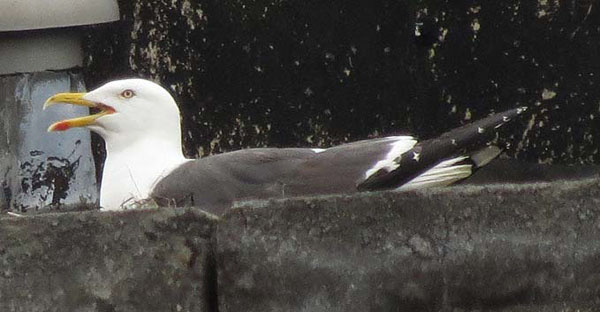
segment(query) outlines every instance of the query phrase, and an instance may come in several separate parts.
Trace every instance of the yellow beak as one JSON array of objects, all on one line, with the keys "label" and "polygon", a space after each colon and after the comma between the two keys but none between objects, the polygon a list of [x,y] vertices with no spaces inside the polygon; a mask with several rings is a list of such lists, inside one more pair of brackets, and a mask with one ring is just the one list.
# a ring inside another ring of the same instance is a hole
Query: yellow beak
[{"label": "yellow beak", "polygon": [[48,129],[48,131],[64,131],[76,127],[83,127],[95,124],[95,120],[103,116],[114,113],[115,111],[112,107],[83,99],[83,96],[87,93],[59,93],[49,98],[44,102],[43,110],[58,103],[64,103],[81,106],[85,106],[93,108],[99,108],[100,112],[92,115],[65,120],[53,123]]}]

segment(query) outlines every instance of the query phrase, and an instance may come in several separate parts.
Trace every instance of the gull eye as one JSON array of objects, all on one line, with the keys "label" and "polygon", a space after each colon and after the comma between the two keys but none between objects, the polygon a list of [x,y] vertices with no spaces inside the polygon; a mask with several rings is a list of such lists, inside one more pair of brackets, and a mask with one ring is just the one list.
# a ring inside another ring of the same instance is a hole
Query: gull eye
[{"label": "gull eye", "polygon": [[121,92],[121,96],[124,98],[132,98],[135,94],[133,90],[128,89]]}]

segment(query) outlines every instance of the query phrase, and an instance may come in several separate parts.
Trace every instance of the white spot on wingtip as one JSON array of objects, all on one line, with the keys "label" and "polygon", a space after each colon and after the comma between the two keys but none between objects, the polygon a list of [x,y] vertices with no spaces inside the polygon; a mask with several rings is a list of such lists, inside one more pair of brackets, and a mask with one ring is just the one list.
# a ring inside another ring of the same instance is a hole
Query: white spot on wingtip
[{"label": "white spot on wingtip", "polygon": [[420,153],[414,152],[413,153],[413,160],[418,161],[416,162],[420,161]]}]

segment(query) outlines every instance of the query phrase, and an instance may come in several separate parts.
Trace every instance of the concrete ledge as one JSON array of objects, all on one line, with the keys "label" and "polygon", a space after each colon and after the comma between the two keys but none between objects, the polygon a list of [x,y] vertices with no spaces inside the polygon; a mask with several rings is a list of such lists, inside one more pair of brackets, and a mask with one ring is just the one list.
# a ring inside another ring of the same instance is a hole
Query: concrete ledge
[{"label": "concrete ledge", "polygon": [[214,311],[216,303],[214,258],[211,237],[217,220],[196,209],[163,209],[105,213],[92,212],[49,214],[30,217],[0,219],[0,311]]},{"label": "concrete ledge", "polygon": [[467,186],[402,193],[388,192],[242,203],[219,220],[195,208],[126,211],[115,213],[86,212],[0,218],[0,311],[422,311],[595,311],[600,304],[600,182],[597,178],[578,181],[520,185]]},{"label": "concrete ledge", "polygon": [[217,258],[220,311],[464,311],[493,309],[497,311],[565,311],[574,308],[590,310],[600,305],[600,181],[592,179],[575,182],[500,186],[466,186],[406,193],[387,192],[311,199],[279,200],[243,205],[224,216],[217,230]]}]

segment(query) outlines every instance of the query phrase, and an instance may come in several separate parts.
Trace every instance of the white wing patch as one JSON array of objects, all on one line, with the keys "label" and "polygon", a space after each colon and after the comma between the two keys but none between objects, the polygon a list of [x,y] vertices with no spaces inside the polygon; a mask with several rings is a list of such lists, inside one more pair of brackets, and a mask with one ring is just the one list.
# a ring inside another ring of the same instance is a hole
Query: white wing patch
[{"label": "white wing patch", "polygon": [[457,163],[468,158],[468,156],[462,156],[443,161],[410,181],[397,188],[397,190],[410,190],[438,186],[446,186],[466,178],[472,174],[472,165],[469,164],[455,165]]},{"label": "white wing patch", "polygon": [[383,169],[388,172],[390,172],[398,168],[399,164],[395,160],[407,151],[414,147],[417,142],[413,137],[409,136],[394,136],[383,138],[392,142],[388,144],[392,147],[387,154],[384,159],[379,161],[372,167],[365,172],[365,179],[368,179],[372,175],[381,169]]},{"label": "white wing patch", "polygon": [[311,150],[316,153],[320,153],[325,151],[327,149],[317,148],[312,148]]}]

